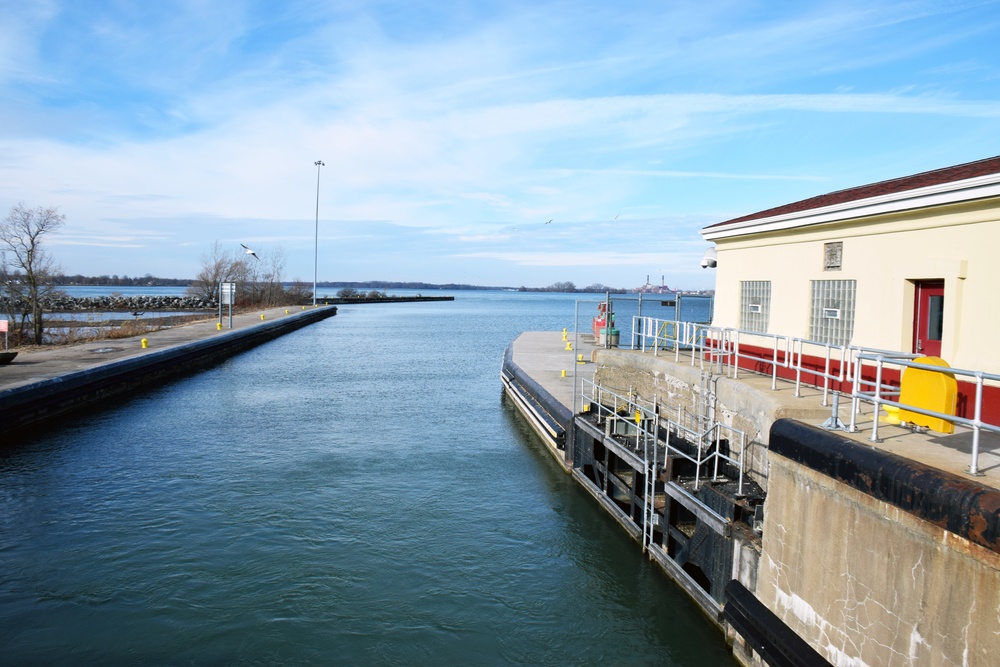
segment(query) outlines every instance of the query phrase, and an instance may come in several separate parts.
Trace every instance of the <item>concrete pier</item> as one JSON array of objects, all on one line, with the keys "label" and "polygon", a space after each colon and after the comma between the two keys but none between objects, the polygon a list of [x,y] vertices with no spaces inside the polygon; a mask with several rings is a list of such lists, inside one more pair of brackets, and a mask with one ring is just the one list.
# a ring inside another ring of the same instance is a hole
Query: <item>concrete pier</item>
[{"label": "concrete pier", "polygon": [[10,364],[0,366],[0,434],[21,431],[34,424],[55,418],[67,412],[106,400],[116,395],[200,369],[267,341],[336,314],[335,306],[273,308],[234,315],[230,329],[227,315],[220,330],[216,318],[121,339],[105,339],[67,346],[22,350]]},{"label": "concrete pier", "polygon": [[[981,433],[978,476],[969,475],[972,433],[959,427],[953,435],[919,432],[879,420],[879,443],[869,440],[875,414],[868,405],[856,417],[858,432],[818,428],[833,415],[819,390],[779,382],[772,390],[771,378],[744,372],[735,380],[689,356],[602,348],[591,349],[587,374],[617,401],[635,399],[621,413],[566,393],[568,383],[558,373],[557,334],[523,334],[509,348],[502,375],[508,393],[528,394],[513,401],[528,416],[533,402],[566,426],[561,447],[551,447],[562,464],[728,635],[737,658],[745,664],[925,665],[993,665],[1000,646],[1000,440]],[[693,438],[689,434],[712,422],[725,433],[721,440]],[[850,402],[840,401],[840,419],[850,421]],[[722,456],[708,465],[701,463],[714,446]],[[650,429],[651,421],[663,422],[663,428]],[[641,432],[660,434],[643,441]]]},{"label": "concrete pier", "polygon": [[567,447],[566,435],[571,429],[575,410],[574,397],[579,394],[582,382],[593,379],[595,368],[592,358],[595,347],[590,341],[574,340],[574,335],[551,332],[527,332],[520,335],[506,352],[501,372],[501,378],[506,394],[524,416],[554,457],[568,473],[571,468],[570,452]]}]

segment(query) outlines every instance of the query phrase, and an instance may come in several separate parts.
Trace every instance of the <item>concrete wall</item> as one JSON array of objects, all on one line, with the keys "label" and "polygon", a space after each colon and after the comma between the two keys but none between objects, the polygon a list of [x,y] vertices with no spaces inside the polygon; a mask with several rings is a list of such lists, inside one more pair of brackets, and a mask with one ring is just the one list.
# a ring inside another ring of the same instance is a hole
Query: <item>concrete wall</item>
[{"label": "concrete wall", "polygon": [[[834,665],[908,666],[997,665],[1000,653],[1000,553],[946,529],[932,520],[942,512],[927,510],[937,502],[933,495],[906,510],[829,474],[771,451],[769,487],[755,596]],[[996,491],[976,489],[959,479],[953,483],[967,489],[958,502],[946,501],[958,517]],[[921,471],[913,476],[914,486],[896,495],[903,499],[940,486],[935,471]],[[870,471],[860,464],[859,478],[877,478],[885,462],[872,462]],[[872,481],[872,487],[890,488],[893,480]],[[833,466],[844,470],[844,458],[838,454]],[[995,518],[994,498],[987,500],[988,510]],[[973,538],[976,529],[974,520],[969,526]]]},{"label": "concrete wall", "polygon": [[[1000,269],[995,250],[1000,244],[1000,201],[986,200],[780,231],[717,239],[718,260],[714,325],[740,328],[740,280],[771,281],[769,333],[808,338],[812,280],[857,280],[857,295],[853,344],[882,349],[911,351],[913,338],[914,280],[945,280],[944,326],[941,356],[954,367],[1000,373],[1000,350],[992,343],[993,333],[1000,325],[1000,311],[987,305],[996,303],[995,288],[1000,281]],[[843,241],[842,270],[824,271],[824,242]]]}]

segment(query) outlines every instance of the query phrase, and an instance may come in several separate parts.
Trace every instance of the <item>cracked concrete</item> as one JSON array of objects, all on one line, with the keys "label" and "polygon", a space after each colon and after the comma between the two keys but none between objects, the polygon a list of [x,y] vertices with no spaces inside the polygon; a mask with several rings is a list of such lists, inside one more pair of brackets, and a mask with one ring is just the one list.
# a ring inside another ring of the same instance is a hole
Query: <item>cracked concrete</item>
[{"label": "cracked concrete", "polygon": [[968,542],[942,529],[772,452],[770,485],[762,544],[762,566],[758,573],[757,596],[787,624],[835,665],[908,666],[996,665],[1000,651],[1000,554]]}]

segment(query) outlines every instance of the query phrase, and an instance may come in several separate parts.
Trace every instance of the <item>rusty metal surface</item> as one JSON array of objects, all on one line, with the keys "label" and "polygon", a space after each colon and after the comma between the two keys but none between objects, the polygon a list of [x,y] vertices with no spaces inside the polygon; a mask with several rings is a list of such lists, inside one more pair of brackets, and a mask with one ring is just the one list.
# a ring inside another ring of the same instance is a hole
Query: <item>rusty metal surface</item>
[{"label": "rusty metal surface", "polygon": [[770,432],[770,450],[879,499],[1000,554],[1000,491],[963,477],[887,452],[864,446],[841,435],[793,420],[784,419],[775,422]]}]

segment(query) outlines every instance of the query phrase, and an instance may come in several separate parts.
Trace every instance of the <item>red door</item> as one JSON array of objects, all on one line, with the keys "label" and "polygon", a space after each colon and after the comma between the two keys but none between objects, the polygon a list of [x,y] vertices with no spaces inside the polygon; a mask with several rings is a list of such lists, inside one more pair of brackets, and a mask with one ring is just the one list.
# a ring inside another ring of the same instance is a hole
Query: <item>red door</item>
[{"label": "red door", "polygon": [[916,285],[916,294],[913,345],[913,352],[927,356],[940,356],[943,325],[944,281],[920,281]]}]

